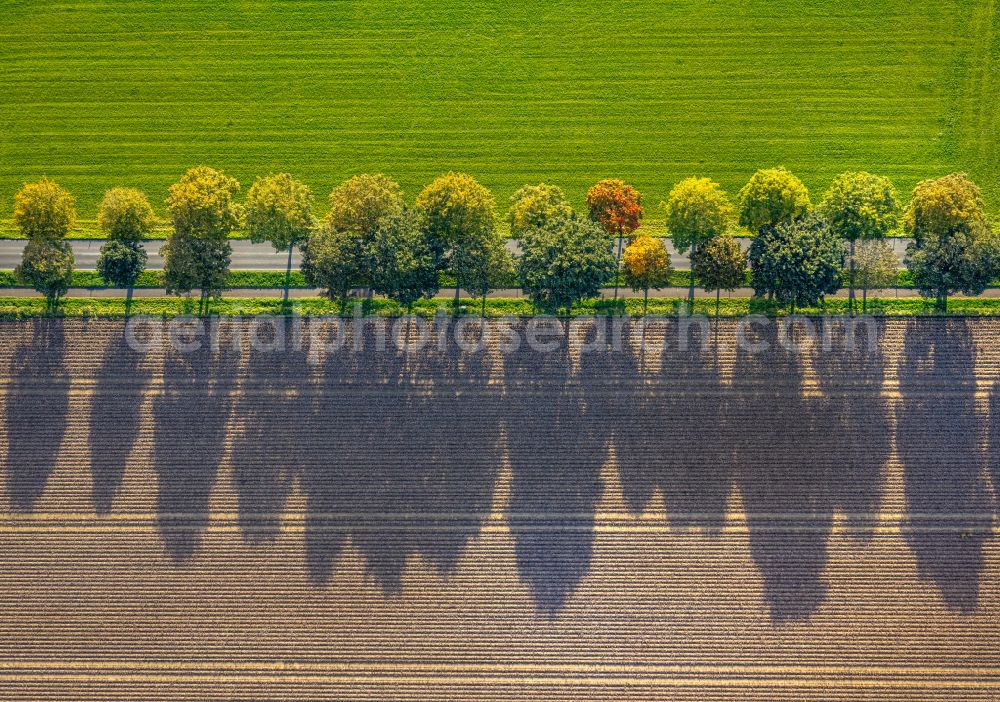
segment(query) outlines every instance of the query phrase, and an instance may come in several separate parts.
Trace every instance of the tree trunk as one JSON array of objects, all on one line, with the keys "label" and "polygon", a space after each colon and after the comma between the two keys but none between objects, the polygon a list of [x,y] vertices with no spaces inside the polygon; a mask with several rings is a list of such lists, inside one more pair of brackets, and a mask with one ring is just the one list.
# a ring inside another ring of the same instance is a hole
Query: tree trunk
[{"label": "tree trunk", "polygon": [[617,302],[618,296],[620,272],[620,266],[622,251],[623,238],[620,231],[618,234],[618,240],[616,260],[616,267],[614,289],[614,301]]},{"label": "tree trunk", "polygon": [[454,298],[453,305],[454,314],[457,315],[458,313],[460,301],[460,288],[458,280],[456,276],[455,287],[455,294]]},{"label": "tree trunk", "polygon": [[482,297],[481,312],[481,316],[485,321],[486,312],[487,296],[485,292]]},{"label": "tree trunk", "polygon": [[127,288],[126,300],[125,311],[125,318],[128,319],[130,315],[130,310],[132,301],[133,293],[133,286],[130,284]]},{"label": "tree trunk", "polygon": [[283,301],[283,307],[287,307],[289,300],[290,276],[291,273],[292,258],[294,243],[290,241],[288,249],[286,271]]},{"label": "tree trunk", "polygon": [[720,308],[721,288],[717,288],[715,315],[716,319],[716,326],[718,326],[718,320],[719,316]]},{"label": "tree trunk", "polygon": [[867,313],[867,286],[866,286],[864,287],[863,288],[863,313]]},{"label": "tree trunk", "polygon": [[855,250],[855,246],[856,242],[853,238],[850,242],[850,257],[849,280],[849,313],[853,315],[855,299],[855,280],[856,273]]},{"label": "tree trunk", "polygon": [[648,287],[644,289],[644,316],[646,316],[648,312],[648,295],[649,289]]}]

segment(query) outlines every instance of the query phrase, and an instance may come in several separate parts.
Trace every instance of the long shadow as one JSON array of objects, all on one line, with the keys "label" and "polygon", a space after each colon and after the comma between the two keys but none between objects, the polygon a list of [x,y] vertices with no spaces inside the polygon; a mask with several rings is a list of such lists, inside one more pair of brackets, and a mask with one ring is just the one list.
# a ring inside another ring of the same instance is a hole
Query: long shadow
[{"label": "long shadow", "polygon": [[[722,527],[731,483],[732,452],[735,438],[727,435],[727,395],[722,385],[717,353],[694,327],[684,328],[675,320],[662,320],[644,330],[640,324],[626,329],[622,351],[610,354],[609,377],[615,378],[615,417],[607,417],[615,429],[615,448],[624,498],[633,512],[642,513],[655,492],[659,489],[669,523],[676,528],[700,527],[714,532]],[[644,356],[659,357],[658,367],[652,368]]]},{"label": "long shadow", "polygon": [[30,339],[18,347],[14,355],[6,406],[7,457],[6,466],[9,500],[14,511],[31,512],[43,492],[54,466],[66,427],[68,415],[70,379],[64,365],[65,341],[62,320],[36,319],[31,322]]},{"label": "long shadow", "polygon": [[127,460],[133,447],[140,425],[139,413],[143,399],[143,390],[150,376],[143,354],[130,348],[123,333],[110,336],[99,371],[92,400],[89,438],[92,478],[92,502],[97,515],[109,514],[123,479]]},{"label": "long shadow", "polygon": [[376,333],[366,324],[363,350],[343,349],[326,362],[323,394],[336,396],[337,402],[319,400],[321,422],[343,428],[342,435],[329,437],[329,460],[312,465],[303,477],[308,503],[306,538],[308,571],[313,582],[323,584],[332,576],[332,567],[348,533],[365,560],[367,572],[388,596],[399,595],[408,558],[421,557],[444,578],[454,570],[469,540],[477,534],[489,509],[501,459],[497,390],[489,385],[492,361],[483,351],[461,350],[454,341],[453,322],[448,321],[445,349],[431,343],[418,351],[403,352],[391,342],[379,352]]},{"label": "long shadow", "polygon": [[810,440],[829,429],[822,425],[815,403],[803,395],[803,361],[801,354],[779,345],[777,327],[772,323],[765,329],[757,328],[747,336],[752,343],[765,342],[767,349],[756,351],[745,345],[738,349],[733,379],[732,428],[740,427],[740,436],[731,437],[736,444],[735,479],[742,493],[748,527],[751,556],[761,572],[771,617],[776,622],[808,618],[825,598],[826,586],[823,574],[827,556],[827,538],[832,526],[833,506],[830,496],[830,473],[825,469],[815,467],[821,451]]},{"label": "long shadow", "polygon": [[520,575],[530,588],[537,608],[553,617],[589,571],[594,537],[595,509],[603,491],[599,474],[607,456],[608,437],[600,423],[602,412],[597,401],[602,363],[594,358],[582,358],[579,378],[573,376],[566,336],[556,351],[533,350],[526,344],[504,356],[505,396],[503,407],[512,477],[508,522],[515,541],[515,556]]},{"label": "long shadow", "polygon": [[907,327],[905,352],[899,371],[902,401],[897,414],[897,447],[905,469],[905,492],[908,506],[907,537],[918,564],[918,576],[934,582],[948,607],[965,614],[976,610],[980,576],[984,567],[983,544],[991,530],[990,500],[983,476],[983,456],[980,450],[983,429],[975,408],[975,349],[967,324],[962,320],[915,320]]},{"label": "long shadow", "polygon": [[[353,513],[360,513],[369,490],[376,490],[375,463],[370,454],[373,439],[385,430],[380,409],[383,403],[376,393],[366,393],[359,379],[359,362],[365,355],[353,352],[349,342],[343,348],[328,355],[319,369],[320,379],[315,393],[307,399],[313,415],[305,431],[311,438],[311,459],[300,466],[300,483],[306,497],[305,531],[304,538],[306,570],[310,580],[317,588],[325,585],[332,577],[334,565],[349,537]],[[309,322],[310,328],[329,330],[331,322],[316,319]],[[374,335],[363,341],[371,344]]]},{"label": "long shadow", "polygon": [[295,342],[292,317],[275,318],[274,324],[261,324],[254,336],[256,343],[248,346],[244,352],[247,356],[234,413],[234,440],[231,455],[234,487],[237,493],[239,521],[245,540],[254,543],[272,540],[279,534],[282,513],[295,479],[303,465],[316,459],[311,450],[313,437],[310,432],[324,429],[310,425],[309,370],[306,347]]},{"label": "long shadow", "polygon": [[888,401],[882,391],[885,371],[885,358],[882,345],[885,327],[871,320],[861,322],[832,318],[827,320],[831,348],[824,349],[818,344],[813,348],[812,361],[822,394],[822,398],[811,398],[814,409],[813,419],[818,429],[813,438],[816,449],[811,469],[824,473],[830,504],[844,514],[851,534],[863,542],[870,538],[876,525],[884,480],[893,440]]},{"label": "long shadow", "polygon": [[165,351],[162,394],[154,400],[153,409],[156,431],[153,460],[158,479],[158,523],[167,552],[178,562],[190,559],[196,551],[209,518],[209,499],[223,454],[230,399],[240,354],[230,343],[229,332],[223,331],[217,352],[206,342],[196,350],[185,352],[170,348]]},{"label": "long shadow", "polygon": [[995,513],[1000,517],[1000,381],[996,381],[991,392],[989,407],[988,465],[992,481]]}]

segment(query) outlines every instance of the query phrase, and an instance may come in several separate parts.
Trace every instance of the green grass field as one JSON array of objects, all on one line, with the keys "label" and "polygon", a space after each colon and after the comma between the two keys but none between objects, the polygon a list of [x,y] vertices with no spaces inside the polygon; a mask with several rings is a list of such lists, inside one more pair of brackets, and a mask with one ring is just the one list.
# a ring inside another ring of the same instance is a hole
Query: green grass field
[{"label": "green grass field", "polygon": [[821,191],[836,172],[859,167],[887,174],[905,191],[919,179],[966,169],[985,187],[991,207],[1000,204],[997,76],[1000,54],[999,16],[993,0],[636,0],[610,4],[591,0],[532,2],[526,0],[258,1],[146,0],[68,3],[45,0],[0,0],[0,218],[10,217],[12,195],[23,182],[47,174],[75,192],[82,217],[92,217],[103,189],[123,183],[145,188],[160,207],[167,187],[189,166],[203,163],[221,167],[248,185],[255,175],[286,168],[306,180],[321,195],[353,172],[382,170],[399,179],[410,196],[434,176],[449,169],[468,170],[494,189],[503,207],[512,191],[525,182],[555,181],[579,204],[589,183],[614,175],[632,181],[645,193],[653,218],[673,181],[693,173],[713,176],[734,193],[755,168],[781,163],[796,171],[813,191]]},{"label": "green grass field", "polygon": [[[125,313],[125,298],[66,297],[54,315],[46,311],[42,298],[12,298],[0,296],[0,320],[46,316],[89,317],[123,317]],[[873,315],[899,317],[940,316],[932,301],[915,298],[870,298],[868,311]],[[210,313],[222,315],[287,314],[278,298],[228,298],[210,302]],[[131,309],[132,314],[172,317],[197,313],[197,298],[183,297],[136,298]],[[738,318],[752,313],[778,317],[787,315],[789,311],[762,300],[743,298],[723,298],[720,302],[720,316]],[[644,314],[643,299],[631,297],[620,299],[617,305],[610,300],[589,300],[573,308],[573,315]],[[948,315],[1000,317],[1000,299],[955,297],[948,300]],[[343,307],[339,303],[320,298],[300,298],[292,301],[292,313],[299,315],[334,315],[355,316],[353,304]],[[532,316],[538,313],[528,299],[487,299],[486,317]],[[393,316],[405,314],[405,309],[388,299],[359,302],[362,314]],[[421,299],[413,306],[413,313],[425,317],[452,313],[450,299]],[[679,298],[650,298],[647,311],[648,315],[677,315],[686,300]],[[803,315],[848,314],[847,300],[838,298],[827,301],[825,306],[801,308],[795,312]],[[715,316],[715,300],[700,297],[695,302],[694,313]],[[478,316],[481,309],[479,301],[463,298],[460,314]]]}]

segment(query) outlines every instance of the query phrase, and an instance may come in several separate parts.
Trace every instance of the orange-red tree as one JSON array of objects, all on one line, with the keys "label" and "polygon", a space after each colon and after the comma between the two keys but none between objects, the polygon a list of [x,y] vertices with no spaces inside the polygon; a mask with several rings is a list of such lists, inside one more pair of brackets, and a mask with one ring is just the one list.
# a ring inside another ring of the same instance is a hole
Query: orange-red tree
[{"label": "orange-red tree", "polygon": [[644,211],[641,194],[632,186],[619,179],[603,179],[588,190],[586,200],[590,218],[600,224],[605,231],[617,238],[616,272],[614,297],[617,301],[622,251],[622,240],[627,238],[631,241],[633,233],[639,228]]}]

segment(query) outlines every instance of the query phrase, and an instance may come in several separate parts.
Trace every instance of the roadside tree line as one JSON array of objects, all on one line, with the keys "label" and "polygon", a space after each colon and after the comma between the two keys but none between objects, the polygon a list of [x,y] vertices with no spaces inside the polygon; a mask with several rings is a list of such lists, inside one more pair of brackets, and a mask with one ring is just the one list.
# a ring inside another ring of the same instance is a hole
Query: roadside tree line
[{"label": "roadside tree line", "polygon": [[[383,174],[357,174],[331,190],[326,216],[315,218],[311,189],[287,173],[270,174],[254,181],[243,204],[235,201],[241,184],[216,169],[202,166],[190,169],[170,190],[166,203],[172,226],[162,250],[167,294],[200,293],[199,312],[224,292],[232,254],[229,235],[242,226],[254,242],[266,242],[288,255],[283,298],[286,304],[294,250],[303,250],[301,269],[307,283],[343,304],[357,289],[389,297],[409,310],[417,300],[437,294],[443,271],[455,276],[455,306],[462,288],[481,301],[514,277],[539,311],[559,312],[596,295],[613,279],[615,300],[621,282],[644,295],[670,284],[671,263],[663,238],[639,232],[645,208],[642,195],[632,186],[616,178],[599,181],[586,192],[586,213],[575,212],[561,189],[550,184],[526,185],[513,194],[506,217],[510,235],[521,247],[516,258],[506,247],[507,238],[498,225],[494,195],[467,173],[449,173],[436,178],[409,205],[398,183]],[[816,206],[803,183],[784,167],[757,170],[733,202],[718,184],[707,178],[688,178],[676,184],[662,204],[667,232],[679,252],[689,256],[691,272],[688,300],[693,305],[695,284],[716,295],[746,284],[748,265],[754,294],[791,308],[816,304],[848,283],[851,311],[855,310],[855,288],[862,288],[862,310],[867,307],[867,290],[889,286],[897,274],[897,258],[886,237],[900,227],[913,239],[904,260],[916,288],[945,311],[949,294],[979,295],[1000,273],[1000,238],[987,218],[979,188],[963,173],[918,182],[904,209],[889,178],[853,171],[837,176]],[[16,277],[45,295],[49,310],[56,309],[69,287],[75,260],[65,238],[76,220],[74,197],[48,178],[25,185],[15,196],[14,221],[28,241]],[[98,225],[107,235],[96,269],[107,283],[127,290],[127,310],[133,289],[148,260],[142,245],[158,221],[148,198],[139,189],[117,188],[107,191],[98,209]],[[754,237],[747,253],[734,238],[741,229]]]}]

